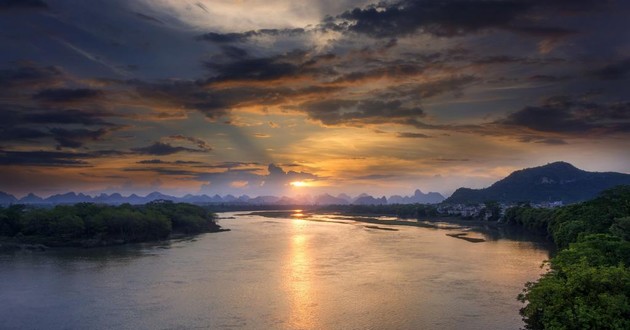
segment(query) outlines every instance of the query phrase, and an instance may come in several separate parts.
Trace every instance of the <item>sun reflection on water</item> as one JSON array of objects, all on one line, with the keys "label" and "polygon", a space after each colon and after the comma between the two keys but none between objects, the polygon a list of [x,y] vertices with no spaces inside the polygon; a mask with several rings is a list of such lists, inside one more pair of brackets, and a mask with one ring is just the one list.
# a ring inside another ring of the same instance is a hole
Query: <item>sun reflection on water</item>
[{"label": "sun reflection on water", "polygon": [[289,328],[294,329],[311,329],[316,328],[313,306],[314,299],[312,287],[311,274],[311,260],[308,251],[308,237],[304,232],[305,220],[297,219],[292,219],[293,233],[291,238],[287,264],[287,271],[284,278],[290,308],[289,313]]}]

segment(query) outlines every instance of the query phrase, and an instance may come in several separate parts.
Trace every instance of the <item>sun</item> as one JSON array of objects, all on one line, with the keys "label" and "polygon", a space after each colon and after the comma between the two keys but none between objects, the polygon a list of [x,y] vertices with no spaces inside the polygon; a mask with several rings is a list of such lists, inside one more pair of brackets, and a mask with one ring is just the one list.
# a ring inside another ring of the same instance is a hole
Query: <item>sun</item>
[{"label": "sun", "polygon": [[307,182],[301,181],[292,181],[294,182],[290,182],[290,185],[294,187],[304,187],[308,185]]}]

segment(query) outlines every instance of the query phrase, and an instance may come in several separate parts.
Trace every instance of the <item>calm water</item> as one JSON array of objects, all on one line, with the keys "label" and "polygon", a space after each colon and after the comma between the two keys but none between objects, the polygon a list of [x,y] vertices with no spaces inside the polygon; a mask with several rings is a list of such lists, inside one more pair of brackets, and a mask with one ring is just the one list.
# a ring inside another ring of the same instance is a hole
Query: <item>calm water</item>
[{"label": "calm water", "polygon": [[222,214],[236,218],[219,220],[230,232],[201,235],[194,240],[149,245],[83,250],[72,249],[40,252],[0,253],[0,329],[348,329],[516,329],[523,325],[517,312],[521,305],[515,298],[527,281],[536,279],[542,271],[539,266],[549,255],[543,244],[507,238],[505,234],[494,232],[487,242],[472,243],[444,235],[461,231],[400,226],[394,231],[366,228],[368,224],[349,221],[327,222],[328,216],[318,216],[319,221]]}]

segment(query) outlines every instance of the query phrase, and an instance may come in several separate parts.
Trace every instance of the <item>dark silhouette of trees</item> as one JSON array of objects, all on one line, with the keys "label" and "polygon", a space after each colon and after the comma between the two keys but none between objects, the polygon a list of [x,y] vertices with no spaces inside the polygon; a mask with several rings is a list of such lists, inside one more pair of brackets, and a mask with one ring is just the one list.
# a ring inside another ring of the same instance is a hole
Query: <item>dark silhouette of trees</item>
[{"label": "dark silhouette of trees", "polygon": [[174,203],[166,201],[155,201],[144,205],[136,206],[128,204],[115,206],[86,203],[80,203],[73,205],[59,205],[49,209],[39,208],[28,209],[20,205],[13,205],[7,208],[0,208],[0,236],[15,237],[25,240],[53,245],[105,245],[113,243],[136,242],[164,239],[174,233],[191,234],[218,231],[222,229],[216,224],[215,215],[198,206],[184,203]]}]

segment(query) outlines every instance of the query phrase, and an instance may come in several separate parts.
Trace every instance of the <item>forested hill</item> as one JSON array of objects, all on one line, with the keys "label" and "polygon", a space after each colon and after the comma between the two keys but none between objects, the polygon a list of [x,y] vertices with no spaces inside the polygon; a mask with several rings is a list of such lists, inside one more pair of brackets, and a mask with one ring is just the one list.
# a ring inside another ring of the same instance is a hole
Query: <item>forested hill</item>
[{"label": "forested hill", "polygon": [[573,203],[592,199],[604,190],[619,185],[630,184],[630,174],[611,172],[590,172],[579,169],[566,162],[555,162],[543,166],[524,169],[512,173],[505,178],[484,189],[459,188],[444,202],[449,203],[479,203],[492,200],[502,202],[525,202],[563,201],[565,203]]}]

